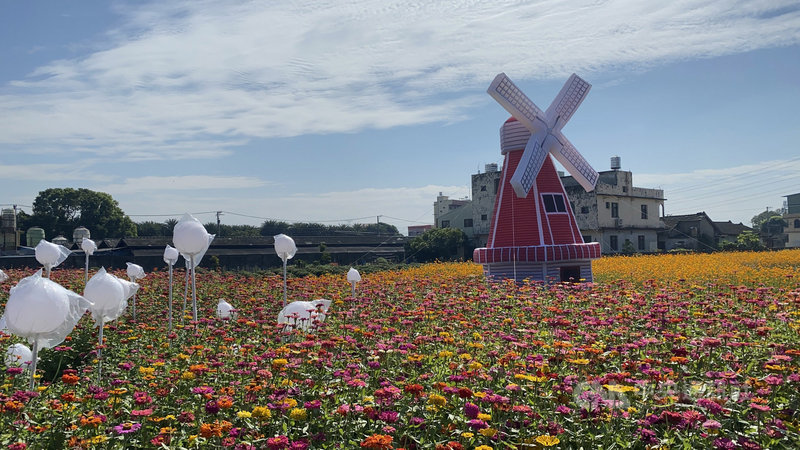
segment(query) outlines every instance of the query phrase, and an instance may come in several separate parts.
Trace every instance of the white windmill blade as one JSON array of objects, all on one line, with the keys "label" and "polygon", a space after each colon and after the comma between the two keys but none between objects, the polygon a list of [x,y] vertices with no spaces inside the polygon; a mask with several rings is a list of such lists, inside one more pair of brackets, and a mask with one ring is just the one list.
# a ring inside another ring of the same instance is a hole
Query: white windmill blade
[{"label": "white windmill blade", "polygon": [[594,170],[576,149],[562,134],[558,133],[558,139],[562,145],[556,147],[551,150],[552,154],[587,192],[594,190],[596,184],[599,176],[598,172]]},{"label": "white windmill blade", "polygon": [[590,84],[573,73],[564,85],[559,93],[548,108],[545,114],[546,120],[549,126],[554,130],[559,131],[568,121],[587,95],[591,87]]},{"label": "white windmill blade", "polygon": [[545,127],[544,120],[544,114],[504,73],[500,73],[494,79],[487,91],[493,98],[530,131],[534,133]]},{"label": "white windmill blade", "polygon": [[520,160],[514,173],[509,181],[518,197],[525,198],[531,189],[548,153],[542,146],[536,136],[531,136],[524,150]]}]

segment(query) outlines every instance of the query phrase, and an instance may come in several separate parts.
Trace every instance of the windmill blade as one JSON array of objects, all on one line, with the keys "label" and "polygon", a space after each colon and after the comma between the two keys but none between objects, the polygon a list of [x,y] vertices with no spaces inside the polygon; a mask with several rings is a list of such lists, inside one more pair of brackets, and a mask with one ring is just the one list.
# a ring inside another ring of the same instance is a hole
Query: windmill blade
[{"label": "windmill blade", "polygon": [[545,127],[543,122],[545,115],[504,73],[500,73],[494,79],[487,91],[490,95],[514,117],[528,129],[533,133]]},{"label": "windmill blade", "polygon": [[509,181],[518,197],[525,198],[531,189],[548,153],[543,147],[534,134],[529,140],[524,150],[521,158],[514,173]]},{"label": "windmill blade", "polygon": [[551,150],[552,154],[587,192],[594,190],[599,175],[589,164],[569,141],[564,136],[559,133],[558,138],[561,145]]},{"label": "windmill blade", "polygon": [[558,131],[568,122],[575,111],[583,101],[591,87],[591,85],[573,73],[562,88],[558,95],[548,108],[545,114],[547,123],[553,130]]}]

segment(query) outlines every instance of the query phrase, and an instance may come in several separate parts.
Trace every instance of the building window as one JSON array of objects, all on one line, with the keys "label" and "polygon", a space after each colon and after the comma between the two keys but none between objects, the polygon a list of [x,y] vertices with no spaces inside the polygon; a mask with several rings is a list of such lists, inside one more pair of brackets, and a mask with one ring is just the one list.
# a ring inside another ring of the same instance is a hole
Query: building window
[{"label": "building window", "polygon": [[605,208],[608,209],[610,208],[610,202],[605,202]]},{"label": "building window", "polygon": [[618,238],[615,234],[609,237],[609,239],[610,247],[612,251],[617,251],[618,249]]},{"label": "building window", "polygon": [[566,212],[566,205],[562,194],[542,194],[542,198],[545,206],[545,210],[547,213]]},{"label": "building window", "polygon": [[473,219],[469,218],[470,219],[464,219],[464,228],[468,228],[473,227]]},{"label": "building window", "polygon": [[494,180],[494,191],[492,192],[496,193],[498,191],[500,179],[498,178]]},{"label": "building window", "polygon": [[648,219],[648,209],[646,204],[642,204],[644,205],[641,205],[641,219]]},{"label": "building window", "polygon": [[611,217],[614,218],[619,218],[619,207],[618,203],[614,202],[612,202],[611,205]]},{"label": "building window", "polygon": [[486,221],[488,218],[486,214],[482,214],[481,217],[481,221]]},{"label": "building window", "polygon": [[795,219],[794,222],[794,228],[799,229],[800,229],[800,219]]},{"label": "building window", "polygon": [[483,185],[480,187],[480,191],[484,192],[486,191],[486,187],[487,186]]},{"label": "building window", "polygon": [[587,206],[582,206],[581,209],[581,213],[584,214],[588,214],[589,212],[589,207]]},{"label": "building window", "polygon": [[643,235],[638,235],[638,250],[642,251],[645,250],[645,236]]},{"label": "building window", "polygon": [[582,238],[585,244],[586,243],[592,242],[592,237],[589,235],[583,235]]},{"label": "building window", "polygon": [[623,186],[622,188],[622,192],[625,193],[627,193],[628,189],[627,190],[627,186]]},{"label": "building window", "polygon": [[442,220],[441,223],[441,228],[448,228],[450,225],[450,221],[448,220]]}]

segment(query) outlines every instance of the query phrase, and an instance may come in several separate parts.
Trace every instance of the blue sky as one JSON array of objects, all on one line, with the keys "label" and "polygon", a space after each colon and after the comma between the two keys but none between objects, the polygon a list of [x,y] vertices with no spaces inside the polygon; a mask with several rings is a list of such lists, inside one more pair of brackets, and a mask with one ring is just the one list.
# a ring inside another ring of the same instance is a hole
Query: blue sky
[{"label": "blue sky", "polygon": [[714,219],[746,222],[766,207],[779,208],[785,195],[800,192],[800,2],[794,1],[512,1],[269,1],[62,2],[54,1],[0,2],[0,204],[31,205],[38,192],[51,187],[80,187],[109,192],[135,221],[164,219],[191,211],[204,222],[215,220],[211,211],[223,210],[223,223],[259,224],[266,218],[294,221],[371,222],[378,216],[405,232],[408,225],[432,223],[432,205],[439,191],[456,198],[469,196],[469,177],[490,162],[500,162],[498,130],[508,114],[485,93],[496,73],[505,72],[544,110],[573,71],[594,86],[563,132],[597,170],[607,170],[610,156],[618,155],[638,186],[665,189],[667,215],[705,211]]}]

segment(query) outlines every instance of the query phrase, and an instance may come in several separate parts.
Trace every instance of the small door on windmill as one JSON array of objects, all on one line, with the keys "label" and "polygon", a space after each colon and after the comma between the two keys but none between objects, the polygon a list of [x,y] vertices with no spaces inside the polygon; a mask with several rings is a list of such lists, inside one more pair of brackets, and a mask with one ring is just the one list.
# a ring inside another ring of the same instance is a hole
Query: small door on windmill
[{"label": "small door on windmill", "polygon": [[580,282],[581,278],[581,273],[580,266],[561,266],[560,269],[560,282],[576,283]]}]

